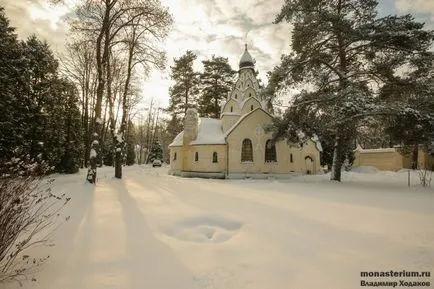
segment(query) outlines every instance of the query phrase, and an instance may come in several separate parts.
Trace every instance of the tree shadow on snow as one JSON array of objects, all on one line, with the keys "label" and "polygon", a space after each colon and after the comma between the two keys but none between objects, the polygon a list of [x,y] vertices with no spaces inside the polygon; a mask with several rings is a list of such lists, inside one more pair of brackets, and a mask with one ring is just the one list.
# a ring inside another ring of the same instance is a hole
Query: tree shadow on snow
[{"label": "tree shadow on snow", "polygon": [[155,238],[144,216],[141,212],[136,201],[131,195],[125,185],[124,181],[120,181],[116,183],[119,202],[122,207],[122,211],[126,232],[126,252],[129,263],[129,289],[144,288],[163,288],[168,289],[172,288],[176,289],[189,288],[193,288],[193,274],[189,270],[174,253],[168,245]]},{"label": "tree shadow on snow", "polygon": [[[50,248],[51,250],[47,251],[50,255],[49,261],[43,265],[40,276],[36,276],[37,280],[36,286],[46,289],[51,288],[82,288],[81,283],[82,278],[76,278],[70,281],[68,276],[81,276],[79,272],[83,273],[82,259],[84,261],[90,250],[91,236],[90,234],[91,226],[93,201],[94,197],[95,186],[87,184],[72,187],[75,188],[70,192],[71,200],[65,209],[60,215],[61,218],[68,218],[68,221],[61,226],[58,230],[54,232],[54,247]],[[73,280],[73,284],[69,283]]]}]

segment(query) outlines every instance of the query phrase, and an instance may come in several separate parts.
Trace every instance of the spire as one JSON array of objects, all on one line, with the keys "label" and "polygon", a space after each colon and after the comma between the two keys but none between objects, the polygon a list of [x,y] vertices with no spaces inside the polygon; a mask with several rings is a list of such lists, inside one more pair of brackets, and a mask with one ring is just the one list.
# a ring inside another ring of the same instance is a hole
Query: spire
[{"label": "spire", "polygon": [[252,57],[248,51],[247,46],[247,42],[245,45],[245,50],[242,56],[240,61],[239,66],[240,69],[244,67],[252,67],[254,66],[254,62]]}]

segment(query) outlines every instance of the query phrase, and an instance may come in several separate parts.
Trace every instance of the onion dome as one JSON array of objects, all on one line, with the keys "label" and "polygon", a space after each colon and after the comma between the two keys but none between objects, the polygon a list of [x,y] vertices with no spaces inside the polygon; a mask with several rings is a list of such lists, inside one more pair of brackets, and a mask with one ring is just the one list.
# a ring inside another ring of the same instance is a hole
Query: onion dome
[{"label": "onion dome", "polygon": [[248,51],[247,48],[247,44],[245,44],[245,50],[242,56],[240,61],[239,66],[240,69],[244,67],[253,67],[254,65],[254,61],[252,57]]}]

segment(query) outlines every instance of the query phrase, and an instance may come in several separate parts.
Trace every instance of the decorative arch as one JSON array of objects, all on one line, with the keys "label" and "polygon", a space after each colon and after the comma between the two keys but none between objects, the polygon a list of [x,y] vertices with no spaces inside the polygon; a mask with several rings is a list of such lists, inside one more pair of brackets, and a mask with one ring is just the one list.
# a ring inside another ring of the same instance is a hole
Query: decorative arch
[{"label": "decorative arch", "polygon": [[257,94],[254,88],[252,87],[247,87],[247,88],[244,93],[245,93],[246,96],[252,97],[256,97],[257,95]]},{"label": "decorative arch", "polygon": [[232,91],[231,90],[230,97],[231,99],[235,99],[238,100],[242,98],[242,90],[238,88],[238,85],[236,85]]},{"label": "decorative arch", "polygon": [[306,169],[306,173],[309,174],[313,174],[314,172],[314,158],[309,155],[307,155],[307,157],[306,155],[304,159],[305,161]]},{"label": "decorative arch", "polygon": [[223,106],[221,111],[222,113],[227,112],[239,112],[239,105],[236,100],[232,99],[228,100]]},{"label": "decorative arch", "polygon": [[[255,109],[256,108],[261,107],[261,103],[256,98],[252,97],[250,98],[248,98],[243,104],[242,111],[243,115],[245,113],[247,113]],[[252,110],[252,106],[253,104],[253,108]]]},{"label": "decorative arch", "polygon": [[244,139],[242,143],[241,156],[241,162],[253,162],[253,150],[252,141],[249,139]]},{"label": "decorative arch", "polygon": [[246,85],[243,87],[249,88],[253,88],[254,86],[253,82],[251,78],[248,78],[245,83]]}]

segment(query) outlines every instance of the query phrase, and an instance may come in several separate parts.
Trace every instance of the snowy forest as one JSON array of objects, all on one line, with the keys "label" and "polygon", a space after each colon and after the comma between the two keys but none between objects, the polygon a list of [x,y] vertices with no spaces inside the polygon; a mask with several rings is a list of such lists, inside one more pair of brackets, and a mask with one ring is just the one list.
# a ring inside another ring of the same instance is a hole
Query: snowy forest
[{"label": "snowy forest", "polygon": [[[46,41],[38,39],[35,35],[25,40],[19,40],[3,9],[1,11],[2,66],[1,131],[1,164],[9,164],[11,160],[18,161],[42,163],[48,168],[44,172],[76,173],[81,168],[91,166],[116,165],[117,176],[121,177],[121,166],[148,162],[155,158],[163,159],[162,150],[167,147],[169,140],[165,135],[166,120],[159,117],[160,108],[151,103],[138,118],[137,106],[140,101],[140,90],[137,85],[137,78],[151,69],[164,67],[164,52],[158,46],[167,33],[172,20],[166,10],[152,1],[138,8],[135,3],[123,4],[118,8],[118,13],[110,19],[96,19],[96,9],[104,7],[85,2],[77,7],[73,16],[69,19],[72,31],[64,53],[56,56]],[[113,31],[103,31],[100,21],[107,22]],[[3,173],[7,174],[7,167],[2,165]],[[151,12],[155,13],[154,18],[147,17]],[[95,36],[99,47],[95,50]],[[107,39],[103,39],[106,32]]]},{"label": "snowy forest", "polygon": [[[1,140],[2,164],[9,163],[9,160],[42,163],[47,166],[45,173],[75,173],[81,168],[92,166],[116,166],[116,177],[122,177],[121,166],[148,163],[154,159],[159,159],[169,163],[168,145],[183,128],[182,117],[188,107],[198,107],[202,116],[219,118],[220,104],[232,87],[236,72],[230,66],[227,58],[214,56],[208,60],[203,60],[204,72],[193,71],[192,65],[197,56],[191,51],[174,60],[174,66],[170,68],[175,85],[170,88],[170,107],[161,107],[156,104],[152,96],[148,96],[149,104],[145,109],[138,106],[144,100],[140,93],[139,78],[145,76],[153,69],[163,69],[166,64],[165,53],[161,45],[173,21],[167,10],[153,2],[146,2],[143,7],[138,8],[131,3],[107,8],[112,10],[113,16],[96,20],[95,9],[104,8],[103,4],[84,3],[76,8],[74,16],[69,19],[72,31],[64,54],[56,56],[45,41],[33,36],[26,40],[19,41],[2,8],[1,13],[4,45],[2,58],[4,62],[5,87],[4,92],[8,98],[3,98],[4,120]],[[146,16],[149,11],[157,13],[151,20]],[[106,20],[109,28],[101,26]],[[98,48],[95,52],[95,39]],[[91,32],[87,27],[94,27]],[[23,102],[29,105],[22,107]]]},{"label": "snowy forest", "polygon": [[[138,1],[81,1],[67,19],[70,29],[65,52],[56,56],[45,41],[32,36],[25,40],[19,40],[2,9],[3,91],[0,147],[2,163],[26,159],[46,164],[49,172],[74,173],[80,168],[89,167],[88,181],[95,182],[96,167],[104,165],[115,167],[115,177],[122,178],[122,165],[147,163],[156,158],[169,162],[167,146],[182,129],[182,121],[187,108],[196,108],[201,116],[219,118],[220,105],[232,88],[236,75],[227,58],[213,55],[202,62],[203,71],[193,69],[198,56],[190,49],[174,60],[170,68],[169,107],[161,107],[154,103],[153,96],[142,96],[139,81],[154,69],[164,69],[167,64],[163,43],[174,23],[170,12],[157,1]],[[356,5],[315,4],[289,0],[276,17],[275,23],[286,21],[293,25],[291,54],[282,56],[281,63],[269,72],[267,84],[260,87],[276,114],[274,130],[276,138],[282,138],[296,144],[317,134],[324,147],[321,163],[334,169],[332,179],[339,180],[343,162],[352,163],[355,146],[360,143],[366,148],[401,146],[408,154],[421,144],[428,152],[433,150],[433,67],[432,50],[433,32],[424,28],[424,24],[416,22],[411,15],[377,17],[376,1],[362,1]],[[282,95],[291,96],[289,105],[281,101]],[[150,104],[145,109],[138,106],[144,99]]]}]

